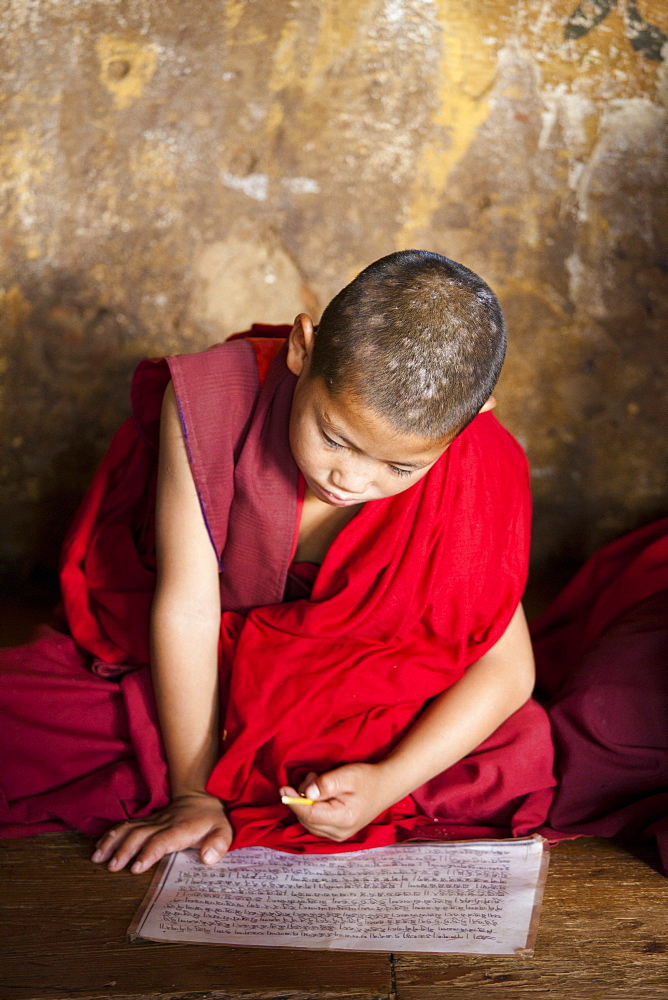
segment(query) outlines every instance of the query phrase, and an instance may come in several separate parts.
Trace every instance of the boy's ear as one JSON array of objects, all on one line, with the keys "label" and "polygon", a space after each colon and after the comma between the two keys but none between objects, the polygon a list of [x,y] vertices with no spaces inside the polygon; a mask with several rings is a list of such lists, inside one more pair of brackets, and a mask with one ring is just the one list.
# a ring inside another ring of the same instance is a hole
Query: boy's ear
[{"label": "boy's ear", "polygon": [[479,412],[481,413],[490,411],[496,407],[496,400],[494,396],[490,396]]},{"label": "boy's ear", "polygon": [[301,312],[296,318],[288,338],[288,346],[287,365],[290,371],[297,376],[301,375],[311,355],[315,336],[314,325],[309,315]]}]

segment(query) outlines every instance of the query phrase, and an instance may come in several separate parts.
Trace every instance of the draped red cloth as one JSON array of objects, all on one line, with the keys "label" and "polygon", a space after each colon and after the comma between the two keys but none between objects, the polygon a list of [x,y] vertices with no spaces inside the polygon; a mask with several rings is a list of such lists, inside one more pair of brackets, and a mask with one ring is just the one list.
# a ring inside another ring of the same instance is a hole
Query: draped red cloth
[{"label": "draped red cloth", "polygon": [[656,838],[663,869],[668,875],[668,517],[633,532],[603,548],[590,559],[543,616],[532,627],[539,685],[546,696],[557,750],[558,785],[549,814],[549,826],[568,835],[603,835],[634,842]]},{"label": "draped red cloth", "polygon": [[[343,846],[313,838],[278,800],[278,786],[350,761],[379,759],[400,740],[429,701],[452,684],[502,636],[519,602],[526,580],[530,511],[527,468],[521,449],[490,413],[477,416],[421,481],[396,497],[367,503],[336,539],[316,577],[311,597],[284,602],[299,515],[300,476],[289,449],[287,432],[295,380],[285,364],[285,349],[240,339],[199,354],[140,364],[133,385],[134,417],[118,432],[73,524],[63,549],[62,588],[71,637],[58,636],[59,654],[53,656],[53,635],[5,658],[14,722],[0,755],[28,737],[22,664],[34,670],[33,699],[40,719],[36,753],[55,744],[47,720],[56,660],[61,664],[59,732],[66,733],[67,761],[49,784],[39,779],[37,763],[27,783],[11,775],[0,782],[6,802],[0,816],[8,835],[73,825],[95,835],[118,818],[145,814],[166,801],[166,779],[148,674],[148,617],[155,576],[153,511],[160,402],[170,375],[174,383],[186,444],[205,522],[221,563],[221,677],[223,729],[221,756],[207,787],[226,802],[235,833],[234,847],[259,843],[288,850],[343,850],[391,842],[416,833],[443,836],[520,835],[543,824],[552,793],[551,744],[546,715],[530,701],[473,754],[402,801]],[[288,328],[253,327],[253,338],[284,337]],[[76,719],[86,713],[85,735],[76,750]],[[100,735],[95,767],[81,760]],[[261,386],[257,359],[268,369]]]}]

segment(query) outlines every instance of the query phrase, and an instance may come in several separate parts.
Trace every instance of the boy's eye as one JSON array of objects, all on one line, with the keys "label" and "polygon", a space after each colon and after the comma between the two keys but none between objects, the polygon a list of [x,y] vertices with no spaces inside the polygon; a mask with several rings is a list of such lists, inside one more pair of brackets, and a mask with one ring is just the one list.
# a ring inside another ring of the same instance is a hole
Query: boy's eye
[{"label": "boy's eye", "polygon": [[327,445],[333,448],[342,448],[345,446],[340,443],[332,439],[322,430],[322,435]]},{"label": "boy's eye", "polygon": [[[322,436],[327,446],[333,449],[345,449],[346,446],[330,437],[321,429]],[[404,469],[396,466],[390,465],[389,468],[394,474],[400,477],[409,477],[413,474],[413,470]]]}]

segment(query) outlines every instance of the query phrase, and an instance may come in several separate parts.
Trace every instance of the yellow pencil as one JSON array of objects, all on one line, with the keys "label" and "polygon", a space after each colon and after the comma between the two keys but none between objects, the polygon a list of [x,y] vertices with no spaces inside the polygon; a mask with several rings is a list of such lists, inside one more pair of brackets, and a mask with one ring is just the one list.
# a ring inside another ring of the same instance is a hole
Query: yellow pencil
[{"label": "yellow pencil", "polygon": [[315,801],[305,796],[290,796],[285,795],[281,796],[281,803],[288,805],[311,805],[315,804]]}]

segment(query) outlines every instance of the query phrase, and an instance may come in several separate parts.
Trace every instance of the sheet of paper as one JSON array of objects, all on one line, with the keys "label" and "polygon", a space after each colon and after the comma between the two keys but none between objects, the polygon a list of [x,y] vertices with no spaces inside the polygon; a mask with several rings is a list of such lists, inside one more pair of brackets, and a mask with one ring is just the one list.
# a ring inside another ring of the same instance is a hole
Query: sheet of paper
[{"label": "sheet of paper", "polygon": [[497,954],[530,954],[533,949],[548,858],[547,842],[537,836],[517,840],[406,844],[357,852],[327,855],[293,855],[257,847],[232,852],[214,866],[202,865],[195,851],[178,852],[163,861],[128,932],[130,938],[234,945],[371,951]]}]

